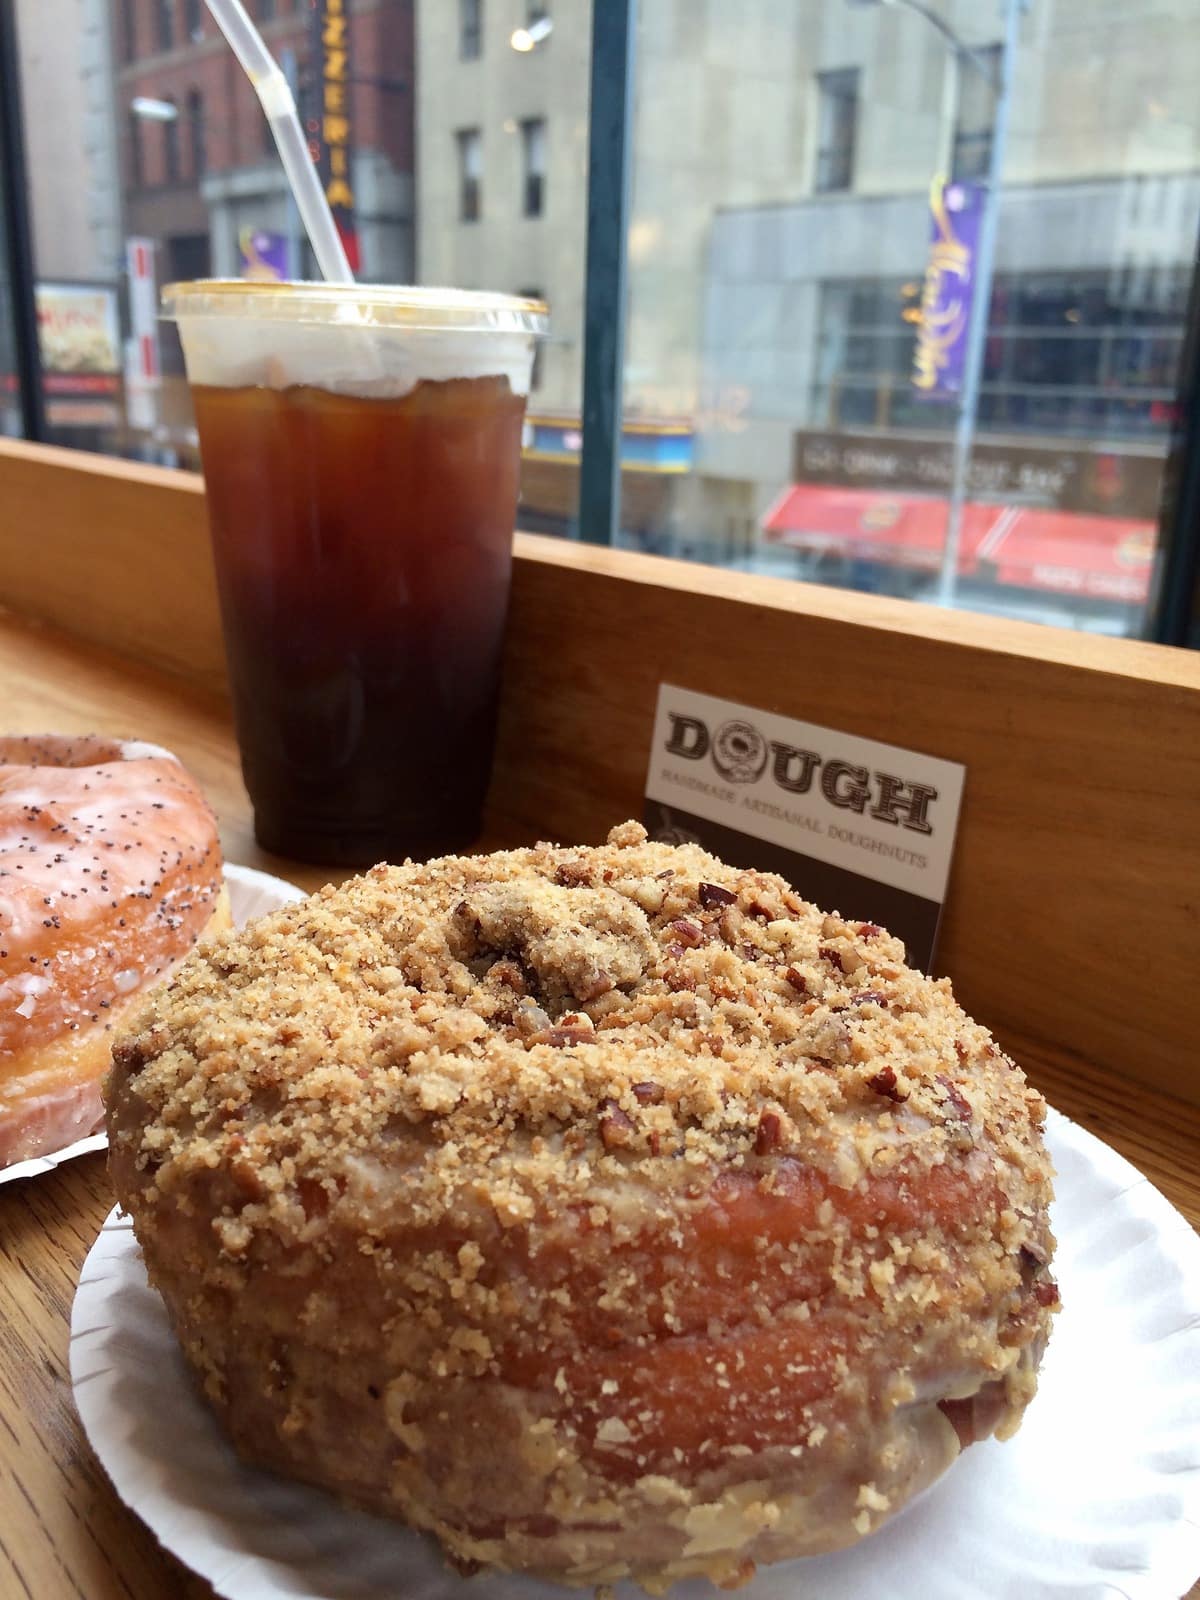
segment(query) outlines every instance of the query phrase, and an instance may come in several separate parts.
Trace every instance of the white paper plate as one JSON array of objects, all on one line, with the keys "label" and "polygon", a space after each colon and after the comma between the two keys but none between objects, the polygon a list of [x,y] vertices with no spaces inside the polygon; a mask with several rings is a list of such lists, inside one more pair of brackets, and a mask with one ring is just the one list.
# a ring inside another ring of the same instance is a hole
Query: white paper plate
[{"label": "white paper plate", "polygon": [[[1054,1225],[1060,1241],[1055,1267],[1064,1303],[1045,1359],[1039,1393],[1014,1441],[972,1446],[940,1483],[878,1534],[846,1553],[766,1568],[742,1594],[746,1600],[863,1600],[870,1596],[1004,1600],[1177,1600],[1200,1571],[1200,1238],[1136,1169],[1084,1130],[1052,1111],[1047,1138],[1058,1172]],[[396,1524],[342,1508],[332,1498],[240,1464],[195,1393],[158,1297],[149,1287],[129,1219],[114,1211],[85,1263],[72,1315],[71,1368],[75,1397],[89,1438],[122,1499],[140,1515],[166,1547],[229,1600],[429,1600],[509,1600],[566,1596],[567,1591],[519,1577],[478,1575],[467,1585],[445,1566],[434,1544]],[[688,1582],[672,1593],[693,1600],[715,1594],[706,1583]]]},{"label": "white paper plate", "polygon": [[[251,919],[304,897],[304,891],[285,881],[252,868],[226,863],[225,880],[229,888],[231,912],[235,925],[241,926]],[[0,1184],[45,1173],[73,1158],[107,1148],[106,1134],[98,1131],[56,1151],[15,1163],[0,1170]]]}]

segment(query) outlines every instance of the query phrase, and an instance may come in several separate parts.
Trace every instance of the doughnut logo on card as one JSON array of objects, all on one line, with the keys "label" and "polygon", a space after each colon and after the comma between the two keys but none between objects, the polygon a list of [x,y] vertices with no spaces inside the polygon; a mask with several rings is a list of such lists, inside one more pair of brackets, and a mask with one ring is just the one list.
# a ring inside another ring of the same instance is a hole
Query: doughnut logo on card
[{"label": "doughnut logo on card", "polygon": [[725,723],[718,729],[712,743],[713,761],[719,771],[733,782],[752,783],[763,773],[768,755],[767,743],[753,724],[740,720],[732,720]]}]

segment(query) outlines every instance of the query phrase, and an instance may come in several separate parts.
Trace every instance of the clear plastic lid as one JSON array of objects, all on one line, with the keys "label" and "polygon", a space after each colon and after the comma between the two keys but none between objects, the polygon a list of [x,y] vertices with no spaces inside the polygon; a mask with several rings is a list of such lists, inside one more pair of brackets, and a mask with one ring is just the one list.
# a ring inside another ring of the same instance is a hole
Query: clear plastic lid
[{"label": "clear plastic lid", "polygon": [[360,327],[421,329],[440,332],[495,332],[543,337],[548,329],[547,307],[542,301],[495,293],[431,287],[212,279],[166,285],[162,292],[163,315],[169,319],[211,317],[224,319],[241,318],[290,324],[335,325],[351,322]]}]

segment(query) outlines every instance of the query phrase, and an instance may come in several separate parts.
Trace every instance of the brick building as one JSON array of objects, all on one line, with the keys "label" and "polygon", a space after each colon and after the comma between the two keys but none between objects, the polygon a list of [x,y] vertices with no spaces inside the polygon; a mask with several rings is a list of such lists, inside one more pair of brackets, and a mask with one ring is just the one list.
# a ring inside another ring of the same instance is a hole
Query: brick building
[{"label": "brick building", "polygon": [[[158,241],[160,281],[202,275],[236,276],[239,271],[238,236],[243,229],[288,232],[287,188],[267,124],[249,83],[201,0],[113,0],[115,95],[120,142],[125,231]],[[361,259],[360,276],[371,281],[410,280],[413,260],[413,0],[344,0],[349,17],[349,110],[352,129],[350,158]],[[249,8],[277,61],[291,53],[296,63],[301,111],[314,135],[319,131],[319,86],[315,79],[314,0],[249,0]],[[138,113],[137,101],[158,102],[158,117]],[[297,264],[302,275],[312,274],[304,245]]]}]

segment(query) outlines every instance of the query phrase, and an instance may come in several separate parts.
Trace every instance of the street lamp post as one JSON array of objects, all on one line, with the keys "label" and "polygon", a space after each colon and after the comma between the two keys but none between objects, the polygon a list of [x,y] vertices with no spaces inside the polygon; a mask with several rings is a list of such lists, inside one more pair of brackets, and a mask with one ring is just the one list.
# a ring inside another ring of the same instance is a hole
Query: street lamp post
[{"label": "street lamp post", "polygon": [[[1005,0],[1005,33],[995,81],[996,100],[984,206],[974,265],[974,276],[967,329],[962,386],[957,410],[952,455],[951,486],[936,597],[940,605],[952,606],[955,602],[963,516],[977,417],[992,288],[1000,192],[1010,113],[1013,63],[1018,40],[1018,22],[1025,0]],[[956,41],[956,54],[965,49]]]},{"label": "street lamp post", "polygon": [[976,424],[993,279],[999,199],[1008,129],[1019,19],[1029,0],[1004,0],[1004,39],[994,73],[925,0],[847,0],[853,6],[901,5],[920,16],[939,34],[951,54],[951,77],[944,103],[944,120],[947,125],[946,177],[951,177],[954,110],[961,73],[965,66],[983,74],[995,92],[995,110],[980,232],[972,268],[974,276],[965,338],[963,378],[957,406],[952,451],[951,484],[936,596],[939,605],[954,605],[964,506]]}]

